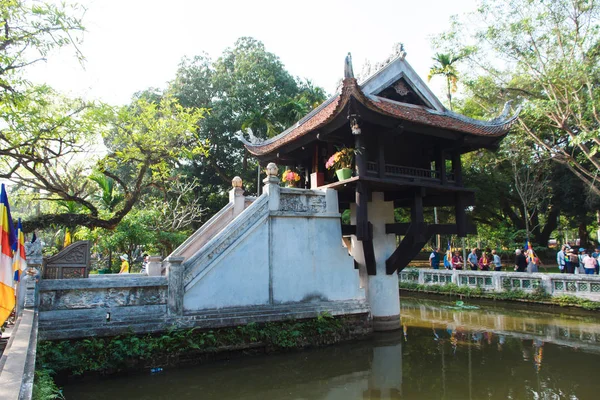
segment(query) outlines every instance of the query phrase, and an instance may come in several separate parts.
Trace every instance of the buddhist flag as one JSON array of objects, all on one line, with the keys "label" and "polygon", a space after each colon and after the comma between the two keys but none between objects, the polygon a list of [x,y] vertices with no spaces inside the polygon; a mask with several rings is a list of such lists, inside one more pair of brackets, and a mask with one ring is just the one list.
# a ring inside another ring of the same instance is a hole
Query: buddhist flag
[{"label": "buddhist flag", "polygon": [[10,209],[4,184],[2,184],[0,191],[0,324],[4,323],[14,309],[15,303],[15,292],[13,286],[13,248],[16,247],[16,238],[14,226],[10,213]]},{"label": "buddhist flag", "polygon": [[27,263],[26,259],[24,234],[23,233],[21,220],[19,217],[18,221],[17,232],[17,249],[15,252],[13,264],[14,276],[14,281],[20,281],[20,277],[22,272],[27,268]]},{"label": "buddhist flag", "polygon": [[526,253],[528,257],[530,262],[534,261],[533,260],[534,254],[531,243],[529,240],[526,240],[526,245],[527,253]]}]

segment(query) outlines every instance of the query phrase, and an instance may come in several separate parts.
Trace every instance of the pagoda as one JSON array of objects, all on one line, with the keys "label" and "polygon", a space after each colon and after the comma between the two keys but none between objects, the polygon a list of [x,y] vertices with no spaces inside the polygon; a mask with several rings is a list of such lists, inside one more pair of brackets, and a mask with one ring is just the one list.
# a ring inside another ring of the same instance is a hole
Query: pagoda
[{"label": "pagoda", "polygon": [[[335,189],[338,193],[340,210],[351,209],[351,224],[342,226],[342,233],[349,238],[348,247],[364,281],[373,315],[375,329],[396,326],[399,313],[397,275],[420,251],[434,234],[455,234],[462,238],[476,229],[467,219],[466,208],[474,204],[475,192],[463,186],[461,155],[481,149],[496,149],[516,120],[518,112],[509,116],[510,107],[507,103],[500,116],[488,121],[469,118],[447,109],[420,78],[406,60],[404,51],[361,84],[354,77],[350,53],[346,58],[343,82],[338,92],[279,135],[261,142],[242,139],[247,150],[263,165],[272,162],[295,169],[305,178],[300,185],[307,189]],[[325,165],[330,156],[341,148],[354,148],[353,176],[338,181],[333,171],[327,171]],[[427,224],[424,220],[424,207],[437,207],[450,206],[454,208],[455,222],[450,224]],[[410,223],[399,223],[394,220],[394,207],[410,208]]]}]

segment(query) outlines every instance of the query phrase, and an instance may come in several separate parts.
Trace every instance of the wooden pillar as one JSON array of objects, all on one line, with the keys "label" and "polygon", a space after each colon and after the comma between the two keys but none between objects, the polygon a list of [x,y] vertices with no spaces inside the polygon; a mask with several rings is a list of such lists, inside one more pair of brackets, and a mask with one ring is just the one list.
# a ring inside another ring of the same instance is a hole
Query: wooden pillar
[{"label": "wooden pillar", "polygon": [[416,231],[415,241],[420,241],[424,235],[424,233],[421,228],[424,223],[423,196],[422,190],[417,190],[413,198],[413,203],[411,209],[411,223],[419,227]]},{"label": "wooden pillar", "polygon": [[367,174],[367,156],[361,129],[359,126],[357,121],[353,118],[350,123],[352,132],[355,138],[355,149],[356,153],[355,158],[355,174],[357,177],[366,176]]},{"label": "wooden pillar", "polygon": [[455,216],[458,234],[459,237],[465,237],[467,232],[467,224],[465,208],[465,202],[463,196],[457,192],[455,200]]},{"label": "wooden pillar", "polygon": [[440,180],[442,185],[445,185],[447,182],[446,164],[445,157],[445,151],[443,150],[438,146],[436,149],[435,159],[436,169],[439,172],[440,176]]},{"label": "wooden pillar", "polygon": [[379,135],[378,136],[378,175],[381,179],[385,177],[385,139],[383,136]]},{"label": "wooden pillar", "polygon": [[460,152],[459,150],[455,150],[452,154],[452,164],[454,175],[455,181],[457,185],[462,186],[463,182],[462,179],[462,168]]},{"label": "wooden pillar", "polygon": [[358,181],[355,192],[356,212],[356,233],[357,239],[361,241],[370,240],[371,238],[368,220],[368,211],[367,206],[369,195],[368,186],[363,182]]}]

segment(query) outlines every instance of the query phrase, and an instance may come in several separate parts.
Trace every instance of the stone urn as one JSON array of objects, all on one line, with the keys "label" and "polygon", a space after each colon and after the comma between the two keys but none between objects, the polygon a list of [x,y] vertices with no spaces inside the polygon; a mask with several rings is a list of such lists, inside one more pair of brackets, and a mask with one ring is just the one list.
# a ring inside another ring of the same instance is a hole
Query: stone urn
[{"label": "stone urn", "polygon": [[148,264],[146,268],[147,274],[149,276],[161,276],[162,266],[161,256],[151,256],[150,255]]}]

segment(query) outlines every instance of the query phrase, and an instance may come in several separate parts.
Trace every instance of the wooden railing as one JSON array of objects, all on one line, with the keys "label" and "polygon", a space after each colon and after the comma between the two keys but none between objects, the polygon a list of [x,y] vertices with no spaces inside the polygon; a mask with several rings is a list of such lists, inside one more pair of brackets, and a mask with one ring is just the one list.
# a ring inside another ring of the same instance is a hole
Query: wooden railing
[{"label": "wooden railing", "polygon": [[[435,170],[387,164],[385,166],[384,176],[393,178],[397,177],[400,178],[404,178],[408,177],[429,180],[441,181],[441,175],[440,171]],[[379,168],[377,162],[367,162],[367,174],[375,175],[379,173]],[[452,182],[454,181],[454,173],[450,172],[447,172],[446,177],[447,181]]]}]

